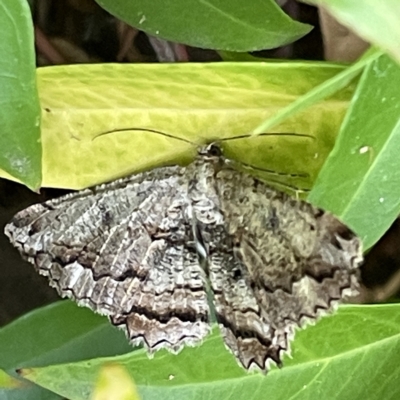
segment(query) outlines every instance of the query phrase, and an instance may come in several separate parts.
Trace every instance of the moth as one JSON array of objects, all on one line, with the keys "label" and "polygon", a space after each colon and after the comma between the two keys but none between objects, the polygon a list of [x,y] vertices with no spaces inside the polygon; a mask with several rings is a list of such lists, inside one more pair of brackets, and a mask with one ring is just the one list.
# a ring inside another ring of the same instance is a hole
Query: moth
[{"label": "moth", "polygon": [[358,294],[359,266],[362,260],[361,241],[352,231],[331,214],[274,189],[237,167],[233,161],[225,158],[220,146],[214,143],[200,148],[196,159],[186,167],[178,166],[162,167],[32,206],[18,213],[6,227],[5,232],[22,256],[33,264],[39,273],[48,277],[50,283],[61,296],[72,298],[79,304],[109,317],[112,324],[125,329],[130,342],[135,345],[143,344],[150,354],[163,347],[177,353],[186,345],[198,345],[211,330],[211,314],[215,316],[227,347],[245,369],[267,370],[271,361],[279,365],[296,329],[332,310],[342,298]]}]

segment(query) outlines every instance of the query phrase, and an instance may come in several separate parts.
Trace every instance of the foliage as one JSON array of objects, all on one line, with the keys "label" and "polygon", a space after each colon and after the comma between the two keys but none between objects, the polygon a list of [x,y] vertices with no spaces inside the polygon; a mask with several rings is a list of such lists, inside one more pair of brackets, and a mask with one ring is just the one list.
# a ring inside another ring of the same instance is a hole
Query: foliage
[{"label": "foliage", "polygon": [[41,162],[40,129],[40,108],[35,83],[35,69],[33,39],[33,30],[29,8],[25,1],[17,1],[0,4],[0,24],[3,33],[0,45],[0,53],[3,55],[0,60],[0,116],[2,123],[2,133],[0,137],[0,167],[22,181],[32,189],[39,189],[41,178]]},{"label": "foliage", "polygon": [[[18,180],[32,188],[38,188],[42,176],[44,186],[79,188],[168,162],[186,162],[193,156],[194,145],[149,132],[154,129],[198,143],[253,133],[277,132],[274,136],[259,136],[225,142],[228,156],[265,169],[290,174],[279,181],[273,172],[264,177],[283,187],[312,188],[309,200],[339,216],[359,234],[367,248],[375,243],[398,215],[400,207],[399,159],[396,153],[399,139],[399,103],[400,68],[389,56],[376,49],[350,67],[321,63],[267,63],[263,62],[184,65],[87,65],[48,68],[37,72],[37,96],[34,80],[32,27],[25,0],[2,3],[1,23],[10,28],[1,42],[3,58],[0,62],[3,131],[0,137],[0,164],[4,176]],[[161,352],[150,362],[141,350],[130,352],[124,337],[101,318],[68,302],[62,302],[33,312],[0,330],[0,367],[10,375],[15,368],[23,368],[22,375],[38,385],[11,389],[15,382],[0,370],[0,395],[5,399],[56,399],[60,395],[75,399],[88,399],[104,359],[123,364],[134,379],[142,399],[163,398],[199,399],[208,398],[315,398],[322,393],[328,398],[398,398],[399,305],[342,307],[336,315],[298,333],[293,345],[293,359],[286,359],[283,370],[274,369],[266,376],[243,373],[222,345],[217,330],[198,348],[185,350],[177,356]],[[243,8],[241,1],[210,0],[206,2],[170,1],[99,1],[110,11],[144,30],[171,40],[227,51],[244,51],[277,46],[295,40],[310,29],[283,16],[273,0],[255,1],[253,8]],[[378,12],[386,5],[376,2],[353,2],[321,0],[341,18],[398,59],[398,50],[393,40],[399,20],[398,13]],[[374,25],[365,22],[365,7],[374,7],[376,19]],[[133,127],[137,130],[119,132],[101,136],[103,132]],[[386,24],[394,29],[393,34],[384,36]],[[193,7],[207,19],[189,19],[197,15]],[[353,79],[360,71],[362,76],[357,82]],[[268,14],[272,22],[265,28]],[[389,24],[395,18],[397,25]]]}]

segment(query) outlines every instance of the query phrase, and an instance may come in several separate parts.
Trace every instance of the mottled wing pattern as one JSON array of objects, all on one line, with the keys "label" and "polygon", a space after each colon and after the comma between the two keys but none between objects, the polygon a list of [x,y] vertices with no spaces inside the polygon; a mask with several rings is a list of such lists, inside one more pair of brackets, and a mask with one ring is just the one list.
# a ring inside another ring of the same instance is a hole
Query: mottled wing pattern
[{"label": "mottled wing pattern", "polygon": [[262,317],[261,305],[254,293],[251,283],[252,279],[247,269],[232,251],[224,251],[220,249],[210,256],[209,275],[212,290],[214,294],[215,314],[226,344],[244,368],[249,369],[257,367],[263,371],[266,367],[266,360],[272,360],[280,364],[279,351],[286,346],[286,332],[275,332],[271,324],[266,323]]},{"label": "mottled wing pattern", "polygon": [[24,257],[32,263],[42,275],[48,276],[51,285],[55,287],[61,295],[69,297],[99,313],[109,316],[112,323],[125,328],[132,343],[144,343],[150,351],[164,346],[176,352],[185,344],[194,344],[202,340],[209,331],[209,311],[202,270],[199,265],[192,235],[192,228],[187,216],[188,212],[187,191],[184,178],[185,169],[178,167],[169,167],[148,172],[100,186],[92,190],[86,190],[33,206],[17,214],[6,228],[6,233]]},{"label": "mottled wing pattern", "polygon": [[344,225],[333,216],[320,210],[305,202],[296,200],[274,190],[247,174],[226,167],[217,173],[215,183],[227,234],[226,241],[231,243],[232,251],[226,246],[227,251],[214,255],[210,267],[210,278],[215,295],[216,313],[222,328],[226,343],[245,368],[267,368],[270,359],[280,365],[281,353],[288,350],[289,340],[293,335],[296,327],[301,327],[305,322],[315,320],[319,315],[331,310],[341,298],[357,294],[358,284],[357,276],[359,264],[362,260],[360,240]]},{"label": "mottled wing pattern", "polygon": [[[204,338],[210,330],[207,288],[211,289],[215,311],[226,344],[244,368],[266,370],[271,360],[280,365],[282,353],[289,350],[289,342],[297,328],[329,311],[345,296],[354,296],[358,289],[358,267],[362,259],[360,240],[344,225],[332,215],[274,190],[247,174],[231,168],[233,164],[224,159],[218,146],[211,145],[199,151],[199,157],[186,168],[176,167],[161,168],[33,206],[17,214],[5,230],[11,241],[61,295],[69,297],[99,313],[107,315],[113,324],[125,328],[132,344],[144,343],[150,352],[162,347],[178,352],[184,344],[196,344]],[[208,284],[203,276],[208,275]]]},{"label": "mottled wing pattern", "polygon": [[[189,197],[192,204],[193,218],[197,234],[196,239],[204,249],[198,253],[206,253],[205,266],[213,295],[214,311],[226,344],[244,368],[249,369],[255,367],[265,371],[267,359],[280,363],[279,352],[287,344],[286,337],[287,332],[277,332],[272,325],[263,319],[261,304],[254,292],[252,271],[238,256],[239,243],[234,241],[234,236],[230,231],[230,218],[238,219],[237,223],[241,230],[244,226],[240,218],[240,205],[237,205],[237,215],[230,215],[230,201],[232,187],[224,170],[217,173],[221,165],[216,156],[208,158],[205,151],[205,160],[189,167],[195,171],[189,185]],[[240,192],[243,188],[234,188]]]}]

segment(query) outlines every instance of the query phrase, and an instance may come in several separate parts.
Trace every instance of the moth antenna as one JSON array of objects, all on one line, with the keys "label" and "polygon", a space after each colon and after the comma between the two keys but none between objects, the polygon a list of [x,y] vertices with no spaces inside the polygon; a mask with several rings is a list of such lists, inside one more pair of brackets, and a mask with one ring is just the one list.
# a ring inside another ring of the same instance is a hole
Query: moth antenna
[{"label": "moth antenna", "polygon": [[[307,173],[289,173],[271,170],[272,169],[266,169],[258,167],[242,162],[230,160],[230,162],[240,164],[244,169],[264,172],[273,175],[277,176],[298,177],[305,178],[309,178],[310,175]],[[263,136],[281,136],[300,137],[315,140],[314,136],[307,134],[290,132],[274,133],[270,133],[266,132],[258,135],[256,137]],[[218,140],[218,143],[222,142],[226,142],[232,140],[244,139],[249,138],[254,138],[254,135],[245,134],[247,135],[241,135],[229,138],[225,138]]]},{"label": "moth antenna", "polygon": [[[264,168],[254,166],[246,163],[235,161],[232,162],[235,163],[239,163],[244,169],[264,172],[272,175],[279,176],[284,176],[293,178],[298,177],[305,178],[309,178],[310,175],[307,173],[290,173],[282,172]],[[231,160],[230,159],[228,164],[229,164],[233,161]]]},{"label": "moth antenna", "polygon": [[199,145],[187,139],[183,138],[164,132],[153,129],[145,128],[136,128],[132,127],[130,128],[119,128],[106,131],[103,132],[95,136],[92,140],[98,139],[98,138],[109,134],[121,132],[132,131],[141,131],[154,133],[159,135],[188,143],[195,146]]},{"label": "moth antenna", "polygon": [[[128,128],[119,128],[106,131],[102,132],[94,137],[92,140],[94,140],[106,135],[114,133],[130,131],[136,131],[149,132],[154,133],[159,135],[188,143],[194,146],[199,146],[199,144],[191,141],[187,139],[172,135],[166,132],[159,131],[154,129],[146,128],[139,128],[132,127]],[[238,163],[246,169],[250,169],[265,172],[274,175],[278,176],[299,177],[308,178],[310,174],[304,173],[288,173],[270,170],[261,168],[237,161],[233,161],[236,163]],[[300,134],[288,132],[289,133],[262,133],[257,136],[286,136],[303,137],[311,139],[316,139],[312,136],[307,134]],[[249,138],[254,136],[247,134],[228,138],[223,138],[216,141],[218,143],[224,142],[231,140],[235,140]],[[289,188],[293,190],[298,190],[302,191],[302,189],[298,189],[293,187],[289,185],[284,185],[278,182],[271,181],[271,183],[278,183],[285,187]]]},{"label": "moth antenna", "polygon": [[309,193],[310,191],[310,189],[296,187],[296,186],[281,182],[277,180],[271,179],[265,180],[267,183],[282,187],[282,188],[293,191],[295,194],[297,201],[299,198],[299,193]]},{"label": "moth antenna", "polygon": [[[255,170],[265,172],[277,176],[285,176],[291,178],[300,177],[305,178],[309,178],[310,175],[306,173],[301,173],[297,174],[293,173],[288,173],[270,170],[256,167],[243,163],[231,160],[230,159],[228,164],[239,164],[246,170]],[[269,179],[265,179],[265,182],[279,186],[287,190],[289,189],[295,193],[297,201],[299,198],[298,193],[307,193],[311,191],[308,189],[301,188],[285,183],[281,182],[277,180],[268,178]]]},{"label": "moth antenna", "polygon": [[263,136],[286,136],[301,137],[308,138],[314,140],[315,140],[315,137],[311,135],[307,134],[290,132],[274,133],[270,133],[264,132],[266,133],[261,133],[256,136],[255,136],[251,134],[240,135],[232,137],[219,139],[218,142],[241,139],[251,138]]}]

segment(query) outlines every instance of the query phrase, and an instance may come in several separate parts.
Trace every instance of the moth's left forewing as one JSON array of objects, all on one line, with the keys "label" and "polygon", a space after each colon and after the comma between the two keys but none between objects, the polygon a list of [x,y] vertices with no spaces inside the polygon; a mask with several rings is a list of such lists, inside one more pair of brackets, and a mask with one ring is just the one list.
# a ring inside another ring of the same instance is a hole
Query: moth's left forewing
[{"label": "moth's left forewing", "polygon": [[208,319],[209,311],[202,270],[199,264],[193,240],[191,222],[187,219],[188,207],[185,169],[178,167],[166,167],[133,176],[91,189],[75,193],[31,207],[17,214],[5,230],[14,246],[29,260],[42,275],[48,276],[49,282],[60,294],[109,317],[114,324],[126,329],[130,341],[134,344],[144,343],[150,352],[162,347],[178,352],[184,344],[195,344],[200,342],[210,331]]}]

